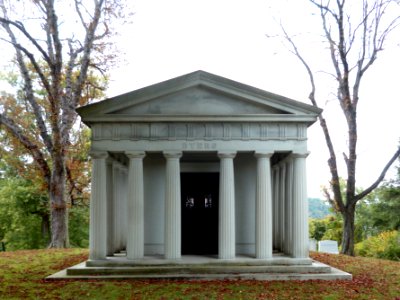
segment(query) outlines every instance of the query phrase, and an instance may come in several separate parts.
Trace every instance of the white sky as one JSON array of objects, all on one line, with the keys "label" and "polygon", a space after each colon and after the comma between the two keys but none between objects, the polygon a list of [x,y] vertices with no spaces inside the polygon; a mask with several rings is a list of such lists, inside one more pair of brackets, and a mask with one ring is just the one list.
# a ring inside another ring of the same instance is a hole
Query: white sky
[{"label": "white sky", "polygon": [[[277,38],[267,38],[266,34],[276,33],[276,20],[281,19],[291,33],[301,33],[302,47],[308,58],[323,64],[330,58],[321,51],[318,34],[315,30],[319,24],[317,16],[311,14],[312,6],[306,1],[297,1],[291,0],[281,1],[189,0],[142,0],[134,3],[132,22],[121,30],[117,46],[120,50],[124,61],[121,66],[112,72],[109,96],[126,92],[200,69],[269,91],[308,103],[310,88],[307,75],[301,64],[284,48]],[[384,165],[396,149],[400,136],[399,76],[396,71],[400,69],[399,54],[400,48],[395,44],[386,48],[365,78],[359,105],[359,131],[357,185],[361,187],[367,187],[376,179]],[[329,177],[326,146],[318,122],[309,128],[309,149],[311,153],[308,159],[308,191],[310,197],[320,197],[320,185],[328,183]],[[346,145],[346,131],[341,113],[337,109],[333,94],[336,89],[330,89],[326,80],[329,76],[321,74],[320,87],[321,94],[320,106],[324,108],[335,143],[339,145]],[[346,148],[342,146],[337,149],[338,161],[342,161],[342,153]],[[340,165],[341,176],[345,178],[344,165]],[[391,170],[389,177],[394,175],[394,170]]]},{"label": "white sky", "polygon": [[[316,62],[314,70],[321,70],[323,65],[329,63],[329,57],[322,51],[317,29],[320,24],[317,16],[311,13],[312,7],[307,0],[167,0],[136,0],[131,3],[134,14],[131,18],[130,23],[120,26],[119,37],[115,42],[120,60],[119,66],[111,71],[111,81],[108,96],[113,96],[201,69],[222,76],[300,101],[308,103],[310,87],[307,75],[301,64],[282,45],[277,38],[267,38],[266,34],[272,35],[276,32],[276,20],[281,19],[289,32],[298,34],[300,46],[307,58]],[[357,185],[361,187],[367,187],[376,179],[385,163],[392,155],[399,144],[400,132],[399,76],[396,71],[400,69],[399,40],[388,45],[364,79],[358,114],[359,122],[359,131]],[[320,197],[320,185],[328,183],[329,177],[326,146],[318,122],[309,128],[309,149],[311,153],[308,159],[308,191],[310,197]],[[335,144],[342,146],[337,148],[337,159],[341,162],[346,143],[346,131],[343,117],[336,107],[333,94],[335,90],[327,80],[330,76],[320,73],[319,86],[320,106],[324,109]],[[347,177],[342,164],[339,170],[342,177]],[[392,169],[389,177],[395,175]]]}]

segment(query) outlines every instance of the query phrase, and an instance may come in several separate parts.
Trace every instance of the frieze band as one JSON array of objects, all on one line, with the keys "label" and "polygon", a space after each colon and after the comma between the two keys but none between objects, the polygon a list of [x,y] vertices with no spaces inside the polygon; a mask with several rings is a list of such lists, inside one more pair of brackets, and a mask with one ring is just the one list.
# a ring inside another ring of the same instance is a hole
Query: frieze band
[{"label": "frieze band", "polygon": [[132,124],[116,123],[96,124],[92,126],[92,139],[95,140],[193,140],[288,140],[306,140],[306,125],[302,124],[282,123],[200,123],[136,123]]}]

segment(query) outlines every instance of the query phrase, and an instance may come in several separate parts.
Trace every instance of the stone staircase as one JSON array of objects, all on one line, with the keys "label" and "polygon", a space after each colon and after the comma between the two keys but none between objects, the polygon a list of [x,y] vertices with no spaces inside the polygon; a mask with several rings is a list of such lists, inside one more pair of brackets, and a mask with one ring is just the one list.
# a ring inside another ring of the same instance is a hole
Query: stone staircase
[{"label": "stone staircase", "polygon": [[331,267],[325,264],[309,259],[296,259],[281,257],[268,260],[262,260],[243,258],[237,258],[233,260],[220,260],[216,259],[192,256],[193,257],[186,257],[179,261],[168,261],[156,258],[137,261],[129,261],[122,257],[117,258],[113,257],[109,259],[100,261],[87,261],[59,272],[48,277],[48,279],[104,279],[108,278],[113,279],[154,279],[195,280],[236,279],[275,280],[312,280],[316,279],[329,280],[352,280],[351,274],[342,271]]}]

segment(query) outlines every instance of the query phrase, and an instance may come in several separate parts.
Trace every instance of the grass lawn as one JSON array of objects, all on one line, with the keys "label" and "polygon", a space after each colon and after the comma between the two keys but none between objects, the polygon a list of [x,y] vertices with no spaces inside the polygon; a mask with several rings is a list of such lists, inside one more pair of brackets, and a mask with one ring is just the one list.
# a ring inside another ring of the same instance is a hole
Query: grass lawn
[{"label": "grass lawn", "polygon": [[46,281],[45,277],[67,267],[83,261],[87,259],[88,251],[84,249],[67,249],[65,250],[41,250],[6,252],[0,252],[0,299],[168,299],[334,299],[400,299],[400,262],[395,262],[375,259],[315,253],[310,254],[313,258],[353,274],[353,281],[278,281],[273,282],[253,281],[193,281],[133,280],[80,280]]}]

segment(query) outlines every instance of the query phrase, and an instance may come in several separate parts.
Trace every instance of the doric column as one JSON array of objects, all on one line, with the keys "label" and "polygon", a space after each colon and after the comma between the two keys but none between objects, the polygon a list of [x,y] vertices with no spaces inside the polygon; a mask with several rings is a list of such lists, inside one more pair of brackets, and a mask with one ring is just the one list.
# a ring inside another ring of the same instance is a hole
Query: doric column
[{"label": "doric column", "polygon": [[122,164],[121,166],[120,174],[121,178],[121,190],[120,190],[122,202],[123,207],[121,211],[122,213],[122,249],[126,250],[127,246],[128,221],[128,210],[127,191],[128,189],[127,170]]},{"label": "doric column", "polygon": [[281,252],[284,252],[284,247],[286,239],[285,238],[285,203],[286,199],[285,190],[286,164],[282,162],[279,166],[280,170],[279,175],[280,176],[279,183],[279,237],[279,248]]},{"label": "doric column", "polygon": [[138,259],[143,258],[144,254],[144,205],[143,160],[145,153],[143,152],[126,152],[127,157],[129,158],[128,177],[128,192],[127,190],[128,205],[127,209],[128,213],[127,248],[127,259]]},{"label": "doric column", "polygon": [[92,158],[92,177],[91,190],[90,213],[90,227],[89,250],[89,259],[94,260],[106,259],[107,243],[106,201],[107,199],[107,174],[106,159],[108,155],[106,151],[92,151],[90,154]]},{"label": "doric column", "polygon": [[279,185],[280,187],[279,182],[280,177],[279,174],[280,168],[275,166],[273,170],[273,223],[273,246],[276,250],[277,249],[279,248]]},{"label": "doric column", "polygon": [[286,188],[285,215],[285,236],[286,238],[284,252],[289,255],[291,255],[293,239],[293,224],[292,226],[293,218],[293,199],[292,201],[293,193],[293,162],[290,158],[286,163],[286,185],[285,183]]},{"label": "doric column", "polygon": [[107,217],[107,256],[112,256],[115,252],[116,248],[115,241],[115,207],[113,181],[113,163],[111,158],[106,160],[107,176],[107,213],[106,211]]},{"label": "doric column", "polygon": [[270,158],[273,153],[255,153],[257,160],[257,172],[256,195],[256,258],[261,259],[271,258],[273,253],[272,236],[272,192],[271,173]]},{"label": "doric column", "polygon": [[122,195],[122,183],[121,168],[120,163],[114,161],[113,164],[113,195],[115,205],[114,218],[114,235],[115,251],[117,252],[122,250],[123,248],[122,235],[123,237],[123,215],[124,209]]},{"label": "doric column", "polygon": [[182,152],[163,152],[166,159],[166,183],[165,206],[165,259],[180,259],[181,255],[181,199],[180,176],[180,162],[179,160],[182,155]]},{"label": "doric column", "polygon": [[304,154],[292,154],[293,160],[293,222],[292,226],[293,230],[293,245],[292,256],[296,258],[306,258],[309,256],[308,241],[308,209],[306,183],[306,158],[308,153]]},{"label": "doric column", "polygon": [[237,152],[219,152],[218,155],[220,159],[220,176],[219,199],[219,259],[231,259],[235,258],[235,196],[234,173],[233,159]]}]

